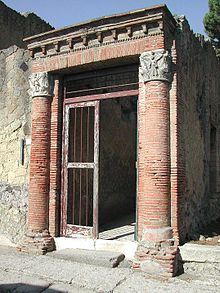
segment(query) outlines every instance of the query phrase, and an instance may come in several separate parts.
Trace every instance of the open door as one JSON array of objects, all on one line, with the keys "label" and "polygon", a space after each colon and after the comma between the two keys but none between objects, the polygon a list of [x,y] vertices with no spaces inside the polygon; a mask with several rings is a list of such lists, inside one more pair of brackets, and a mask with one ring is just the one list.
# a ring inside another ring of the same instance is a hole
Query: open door
[{"label": "open door", "polygon": [[91,101],[93,102],[88,102],[69,104],[64,106],[64,124],[63,147],[62,185],[62,194],[61,229],[62,235],[72,237],[77,234],[93,237],[94,239],[98,238],[98,189],[99,167],[99,101]]}]

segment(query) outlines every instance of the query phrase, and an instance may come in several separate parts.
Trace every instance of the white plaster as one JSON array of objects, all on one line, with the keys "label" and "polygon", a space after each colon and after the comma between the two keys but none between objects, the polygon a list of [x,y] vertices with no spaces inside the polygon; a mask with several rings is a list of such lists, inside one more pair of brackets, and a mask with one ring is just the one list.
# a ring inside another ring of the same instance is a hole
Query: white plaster
[{"label": "white plaster", "polygon": [[31,138],[26,138],[25,141],[26,146],[32,145],[31,144]]}]

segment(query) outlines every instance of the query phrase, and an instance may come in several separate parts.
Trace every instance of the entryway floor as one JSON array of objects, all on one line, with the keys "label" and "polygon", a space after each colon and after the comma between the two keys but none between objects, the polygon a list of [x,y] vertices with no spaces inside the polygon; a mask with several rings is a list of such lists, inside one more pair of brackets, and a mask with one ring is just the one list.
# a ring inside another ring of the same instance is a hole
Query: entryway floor
[{"label": "entryway floor", "polygon": [[99,239],[94,239],[84,236],[76,235],[73,237],[56,237],[55,240],[57,250],[62,250],[68,248],[77,249],[81,249],[107,251],[119,252],[125,254],[126,259],[133,260],[137,247],[137,243],[134,239],[135,231],[135,213],[133,214],[127,215],[108,223],[100,228]]},{"label": "entryway floor", "polygon": [[135,227],[136,223],[135,222],[135,216],[134,214],[130,214],[122,217],[121,218],[111,222],[104,225],[100,228],[99,239],[112,240],[119,240],[124,241],[122,240],[134,241],[135,231]]}]

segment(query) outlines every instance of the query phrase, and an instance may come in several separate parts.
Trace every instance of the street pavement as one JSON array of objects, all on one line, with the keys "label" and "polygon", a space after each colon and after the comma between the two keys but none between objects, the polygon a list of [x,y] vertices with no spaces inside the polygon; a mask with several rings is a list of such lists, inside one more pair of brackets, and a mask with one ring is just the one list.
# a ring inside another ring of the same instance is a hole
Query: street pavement
[{"label": "street pavement", "polygon": [[99,266],[75,262],[67,258],[63,259],[56,256],[56,253],[50,253],[44,256],[38,256],[17,252],[15,248],[4,246],[0,246],[0,292],[17,292],[21,293],[32,292],[39,292],[50,293],[61,292],[88,293],[92,292],[103,293],[135,293],[156,292],[154,293],[167,292],[171,293],[182,292],[192,293],[199,292],[220,292],[220,272],[218,267],[214,267],[210,263],[207,267],[205,262],[201,268],[190,263],[185,266],[185,273],[178,277],[168,279],[160,277],[155,277],[131,270],[129,267],[122,265],[116,268]]}]

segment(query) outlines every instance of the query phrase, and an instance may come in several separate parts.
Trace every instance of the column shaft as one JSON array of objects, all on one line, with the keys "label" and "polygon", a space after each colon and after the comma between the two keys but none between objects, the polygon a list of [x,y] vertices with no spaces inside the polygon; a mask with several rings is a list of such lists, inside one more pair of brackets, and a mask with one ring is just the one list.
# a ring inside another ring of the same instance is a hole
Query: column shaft
[{"label": "column shaft", "polygon": [[138,224],[139,236],[142,238],[145,228],[162,228],[170,226],[170,140],[169,129],[170,125],[169,120],[169,104],[168,83],[161,81],[150,81],[145,84],[141,82],[140,87],[141,96],[139,104],[140,112],[139,137],[139,167],[141,175],[139,178],[139,188],[140,192],[138,195]]},{"label": "column shaft", "polygon": [[30,166],[29,196],[28,201],[28,230],[21,244],[18,248],[23,251],[28,252],[33,252],[39,254],[44,254],[55,249],[55,243],[48,230],[49,222],[49,197],[50,175],[50,140],[51,118],[51,107],[52,87],[48,73],[44,72],[35,73],[30,76],[30,91],[33,98],[32,101],[32,126]]},{"label": "column shaft", "polygon": [[34,97],[32,101],[32,140],[30,162],[30,171],[29,194],[28,217],[28,229],[31,231],[42,231],[48,228],[49,206],[48,208],[49,198],[49,178],[50,150],[50,115],[51,99],[47,97]]},{"label": "column shaft", "polygon": [[171,226],[171,199],[170,180],[171,176],[170,155],[170,113],[169,90],[171,79],[171,58],[168,51],[162,50],[157,50],[152,52],[144,52],[140,57],[140,61],[141,65],[140,69],[139,98],[138,115],[139,119],[138,168],[138,198],[137,202],[138,220],[138,236],[139,244],[136,253],[136,261],[133,265],[150,274],[152,273],[167,276],[175,276],[179,268],[179,252],[174,240]]}]

